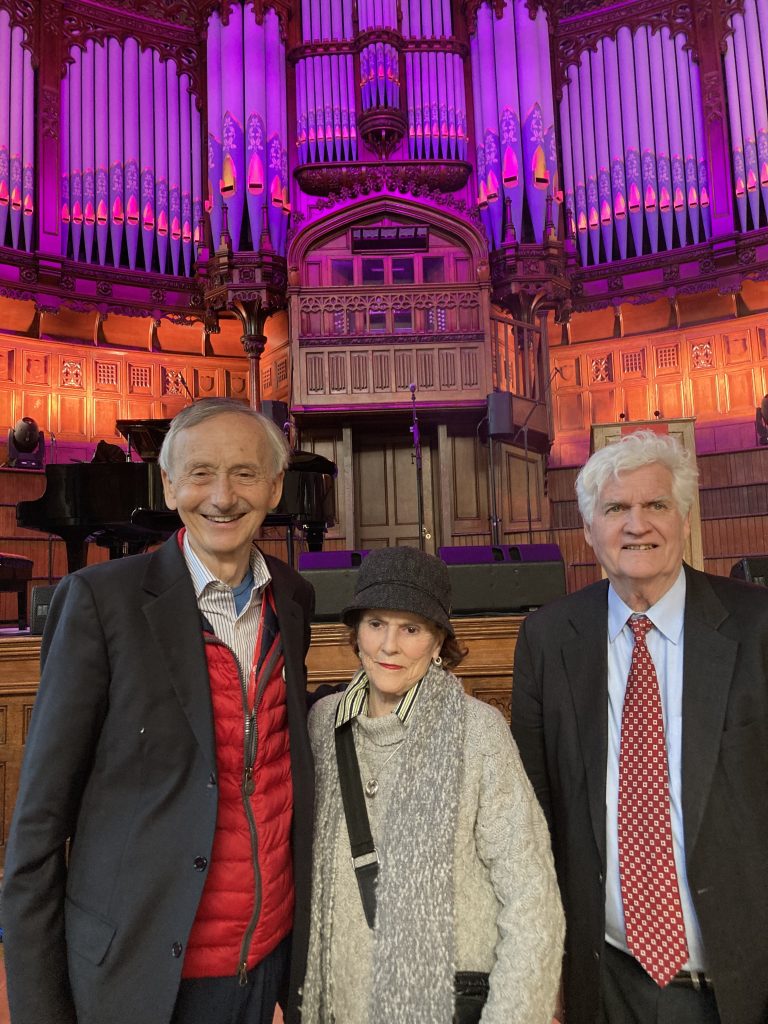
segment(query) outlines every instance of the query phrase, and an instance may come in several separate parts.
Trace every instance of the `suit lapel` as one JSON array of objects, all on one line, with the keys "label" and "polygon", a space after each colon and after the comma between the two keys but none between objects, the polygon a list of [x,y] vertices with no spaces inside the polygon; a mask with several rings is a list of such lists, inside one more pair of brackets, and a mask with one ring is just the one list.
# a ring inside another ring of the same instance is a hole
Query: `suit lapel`
[{"label": "suit lapel", "polygon": [[686,857],[689,861],[697,839],[719,752],[727,704],[737,656],[738,643],[719,632],[719,627],[729,614],[715,595],[705,576],[686,566],[686,602],[684,627],[682,792]]},{"label": "suit lapel", "polygon": [[602,583],[580,592],[577,610],[571,613],[572,635],[561,645],[564,669],[570,685],[586,778],[590,812],[596,843],[604,865],[605,859],[605,803],[608,730],[607,663],[607,583]]},{"label": "suit lapel", "polygon": [[143,611],[151,634],[163,659],[163,670],[170,680],[191,728],[213,771],[216,767],[210,691],[200,616],[190,576],[178,544],[178,537],[174,535],[152,555],[144,580],[145,598]]}]

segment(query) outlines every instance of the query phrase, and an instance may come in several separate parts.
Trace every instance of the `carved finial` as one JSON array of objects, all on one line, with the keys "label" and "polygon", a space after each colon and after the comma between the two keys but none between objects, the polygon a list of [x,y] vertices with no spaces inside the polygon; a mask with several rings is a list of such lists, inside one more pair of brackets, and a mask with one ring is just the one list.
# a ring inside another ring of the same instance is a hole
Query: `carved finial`
[{"label": "carved finial", "polygon": [[517,243],[516,233],[512,216],[512,205],[510,196],[505,198],[505,217],[506,219],[504,237],[503,241],[506,246]]},{"label": "carved finial", "polygon": [[262,226],[259,244],[259,251],[266,252],[273,250],[269,229],[268,214],[268,210],[266,201],[262,208]]},{"label": "carved finial", "polygon": [[231,253],[232,251],[232,239],[228,227],[228,208],[226,203],[222,203],[222,219],[219,249],[225,249]]}]

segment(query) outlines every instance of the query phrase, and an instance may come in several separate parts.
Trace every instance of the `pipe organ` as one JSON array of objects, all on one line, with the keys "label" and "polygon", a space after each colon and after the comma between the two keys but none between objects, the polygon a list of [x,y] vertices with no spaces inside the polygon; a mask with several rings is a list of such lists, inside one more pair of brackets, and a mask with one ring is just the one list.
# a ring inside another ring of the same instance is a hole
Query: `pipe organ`
[{"label": "pipe organ", "polygon": [[24,45],[27,35],[19,25],[11,25],[8,11],[0,9],[0,244],[29,251],[33,250],[35,201],[35,127],[34,104],[35,79],[30,49]]},{"label": "pipe organ", "polygon": [[191,81],[173,59],[161,60],[159,53],[129,37],[123,42],[111,36],[100,43],[90,39],[71,48],[61,98],[61,203],[62,253],[83,262],[189,276],[193,271],[195,235],[202,216],[200,137],[200,113],[191,92]]},{"label": "pipe organ", "polygon": [[735,13],[731,20],[732,32],[729,36],[724,61],[728,95],[728,110],[731,135],[736,205],[741,231],[768,224],[768,101],[766,96],[768,77],[768,2],[764,0],[746,0],[743,13]]},{"label": "pipe organ", "polygon": [[471,40],[471,57],[476,136],[478,203],[493,249],[501,245],[504,230],[512,227],[514,238],[524,238],[523,212],[525,207],[536,241],[542,243],[545,231],[547,194],[557,195],[557,148],[549,58],[549,33],[547,17],[542,7],[533,19],[524,0],[506,4],[499,18],[495,4],[483,3],[477,11],[477,29]]},{"label": "pipe organ", "polygon": [[207,34],[208,180],[206,206],[209,212],[214,245],[218,246],[223,227],[223,209],[226,204],[228,228],[234,251],[256,251],[265,246],[284,256],[291,204],[288,173],[285,48],[275,10],[267,10],[258,19],[253,4],[232,4],[226,23],[216,11],[209,17]]},{"label": "pipe organ", "polygon": [[578,62],[569,68],[560,108],[563,143],[566,218],[585,266],[697,243],[710,237],[709,198],[699,71],[681,34],[673,36],[666,26],[656,31],[642,25],[633,32],[622,26],[615,37],[598,39],[593,50],[582,51]]}]

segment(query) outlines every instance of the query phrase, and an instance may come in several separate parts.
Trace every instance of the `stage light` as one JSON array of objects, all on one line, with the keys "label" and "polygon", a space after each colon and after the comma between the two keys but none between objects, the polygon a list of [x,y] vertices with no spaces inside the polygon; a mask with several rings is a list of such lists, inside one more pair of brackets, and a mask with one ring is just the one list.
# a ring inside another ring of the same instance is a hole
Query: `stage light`
[{"label": "stage light", "polygon": [[768,395],[763,397],[760,405],[756,410],[756,416],[755,425],[759,445],[768,445]]},{"label": "stage light", "polygon": [[35,420],[30,417],[22,417],[8,433],[8,466],[15,468],[38,470],[43,468],[45,458],[44,435],[38,426]]}]

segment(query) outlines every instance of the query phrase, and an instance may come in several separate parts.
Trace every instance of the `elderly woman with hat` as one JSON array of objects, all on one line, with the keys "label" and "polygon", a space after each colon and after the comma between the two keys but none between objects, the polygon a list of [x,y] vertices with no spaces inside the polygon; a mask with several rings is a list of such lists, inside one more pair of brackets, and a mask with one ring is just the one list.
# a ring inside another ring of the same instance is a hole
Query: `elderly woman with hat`
[{"label": "elderly woman with hat", "polygon": [[450,619],[450,581],[444,562],[411,547],[374,549],[361,564],[352,601],[342,613],[361,667],[345,691],[322,699],[311,709],[310,728],[317,777],[311,936],[302,1004],[302,1024],[550,1024],[559,979],[564,925],[546,824],[525,774],[507,724],[498,710],[468,696],[452,672],[466,652],[456,639]]}]

